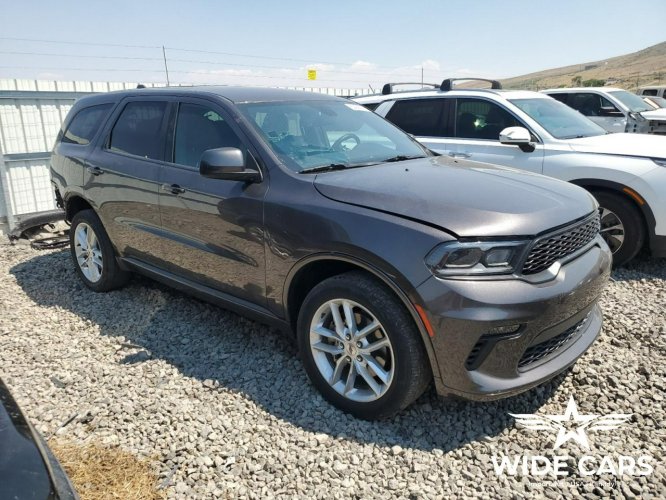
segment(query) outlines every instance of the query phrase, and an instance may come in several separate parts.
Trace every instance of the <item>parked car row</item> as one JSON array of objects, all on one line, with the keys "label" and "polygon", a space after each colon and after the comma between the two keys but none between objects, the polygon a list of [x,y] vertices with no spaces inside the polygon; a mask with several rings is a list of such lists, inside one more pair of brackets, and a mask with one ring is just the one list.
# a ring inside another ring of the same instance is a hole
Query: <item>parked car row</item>
[{"label": "parked car row", "polygon": [[629,261],[645,246],[656,257],[666,257],[666,150],[666,138],[652,135],[623,133],[611,134],[581,114],[545,93],[526,91],[502,90],[499,82],[492,82],[491,89],[453,88],[454,80],[445,80],[439,88],[395,93],[396,85],[386,85],[381,94],[354,99],[397,125],[433,151],[453,158],[492,163],[550,176],[579,185],[594,195],[601,207],[601,233],[612,250],[615,264],[620,265]]}]

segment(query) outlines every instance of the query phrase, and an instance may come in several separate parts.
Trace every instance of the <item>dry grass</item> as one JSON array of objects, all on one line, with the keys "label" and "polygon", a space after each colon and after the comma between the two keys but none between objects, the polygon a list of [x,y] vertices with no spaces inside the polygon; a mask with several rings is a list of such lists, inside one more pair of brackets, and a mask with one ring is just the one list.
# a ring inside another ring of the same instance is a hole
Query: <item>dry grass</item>
[{"label": "dry grass", "polygon": [[106,447],[96,444],[86,444],[82,445],[61,439],[52,439],[48,444],[65,470],[82,500],[102,500],[115,499],[152,500],[165,498],[156,488],[157,479],[148,462],[116,447]]},{"label": "dry grass", "polygon": [[605,80],[611,78],[617,80],[612,86],[634,91],[639,87],[649,85],[666,85],[666,41],[636,52],[603,60],[550,69],[538,72],[502,80],[502,84],[506,88],[538,90],[551,87],[566,86],[572,86],[572,79],[579,75],[582,80],[595,79]]}]

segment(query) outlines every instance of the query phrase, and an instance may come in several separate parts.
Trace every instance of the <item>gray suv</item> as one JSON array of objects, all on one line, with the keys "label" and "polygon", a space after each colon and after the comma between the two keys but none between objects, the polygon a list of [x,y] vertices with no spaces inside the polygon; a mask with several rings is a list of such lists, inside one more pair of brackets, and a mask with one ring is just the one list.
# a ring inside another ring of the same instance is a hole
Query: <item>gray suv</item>
[{"label": "gray suv", "polygon": [[78,277],[93,291],[102,292],[122,286],[134,271],[295,334],[309,379],[331,403],[360,418],[387,417],[411,404],[433,380],[438,393],[480,400],[512,395],[546,381],[575,362],[599,334],[602,318],[597,300],[608,279],[612,255],[599,234],[598,205],[586,191],[568,183],[507,168],[435,155],[390,123],[356,103],[329,96],[285,90],[222,87],[143,89],[84,97],[75,104],[62,127],[52,155],[52,178],[58,203],[71,223],[71,252]]}]

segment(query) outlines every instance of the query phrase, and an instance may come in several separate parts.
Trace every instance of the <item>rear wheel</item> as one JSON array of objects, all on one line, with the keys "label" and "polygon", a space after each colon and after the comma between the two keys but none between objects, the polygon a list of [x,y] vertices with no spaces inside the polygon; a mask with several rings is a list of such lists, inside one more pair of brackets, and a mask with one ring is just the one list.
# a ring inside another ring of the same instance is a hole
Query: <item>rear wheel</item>
[{"label": "rear wheel", "polygon": [[120,269],[116,260],[114,250],[109,238],[99,218],[93,210],[87,209],[79,212],[73,217],[70,229],[70,245],[72,257],[77,273],[86,286],[95,292],[103,292],[112,290],[120,287],[126,283],[130,274]]},{"label": "rear wheel", "polygon": [[431,378],[429,363],[423,342],[414,322],[402,304],[389,289],[365,273],[355,271],[330,278],[317,285],[307,296],[301,308],[298,321],[298,334],[299,346],[304,365],[310,379],[327,400],[342,410],[364,419],[376,419],[390,416],[407,406],[423,393]]},{"label": "rear wheel", "polygon": [[593,192],[600,206],[601,234],[613,253],[613,263],[615,267],[622,265],[633,259],[643,246],[645,238],[645,230],[642,217],[638,210],[631,201],[620,195],[606,192]]}]

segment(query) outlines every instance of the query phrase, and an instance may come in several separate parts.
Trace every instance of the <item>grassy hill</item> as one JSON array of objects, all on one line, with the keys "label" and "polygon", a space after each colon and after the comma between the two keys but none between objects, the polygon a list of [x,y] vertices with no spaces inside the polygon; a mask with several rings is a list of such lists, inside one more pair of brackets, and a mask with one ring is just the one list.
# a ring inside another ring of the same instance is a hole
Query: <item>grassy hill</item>
[{"label": "grassy hill", "polygon": [[536,90],[553,87],[576,86],[582,86],[586,80],[593,86],[602,84],[591,80],[600,80],[614,86],[634,91],[639,87],[650,85],[666,85],[666,41],[636,52],[603,60],[546,70],[502,80],[502,84],[506,88]]}]

